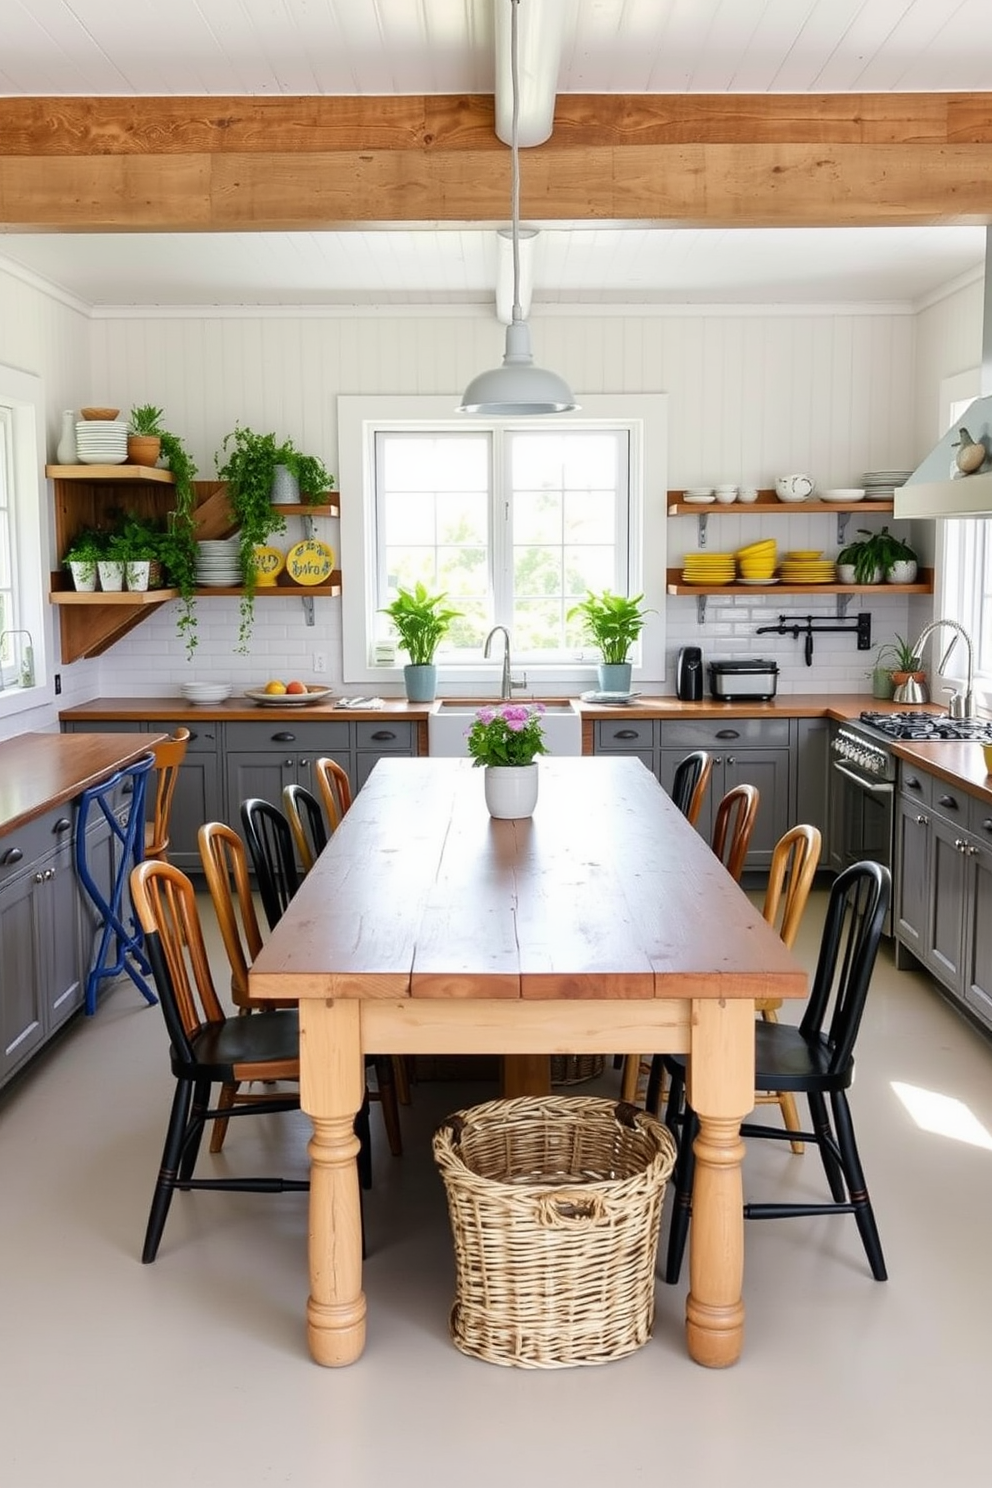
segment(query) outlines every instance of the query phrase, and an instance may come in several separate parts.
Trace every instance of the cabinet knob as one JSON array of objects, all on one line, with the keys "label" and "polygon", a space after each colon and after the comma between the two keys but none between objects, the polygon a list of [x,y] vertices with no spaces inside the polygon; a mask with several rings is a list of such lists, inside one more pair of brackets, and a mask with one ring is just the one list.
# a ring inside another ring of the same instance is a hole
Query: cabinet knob
[{"label": "cabinet knob", "polygon": [[906,789],[915,790],[919,790],[923,788],[918,777],[908,777],[904,783]]},{"label": "cabinet knob", "polygon": [[924,826],[929,824],[929,820],[926,816],[922,814],[918,814],[915,819],[917,823]]},{"label": "cabinet knob", "polygon": [[53,834],[58,835],[62,835],[71,830],[72,823],[70,819],[66,817],[58,818],[53,827]]},{"label": "cabinet knob", "polygon": [[982,824],[983,830],[987,831],[992,832],[992,818],[986,818]]},{"label": "cabinet knob", "polygon": [[40,871],[33,874],[33,881],[37,884],[41,884],[44,880],[44,873]]},{"label": "cabinet knob", "polygon": [[980,850],[977,846],[969,844],[967,850],[968,854],[972,856],[978,855]]},{"label": "cabinet knob", "polygon": [[636,729],[622,729],[614,731],[613,737],[616,739],[635,739],[639,736]]},{"label": "cabinet knob", "polygon": [[736,757],[732,756],[728,756],[725,763],[729,766],[736,766],[737,762]]},{"label": "cabinet knob", "polygon": [[272,742],[295,742],[296,737],[295,734],[289,731],[282,731],[272,735]]},{"label": "cabinet knob", "polygon": [[722,739],[740,739],[740,731],[732,728],[718,730],[715,737]]},{"label": "cabinet knob", "polygon": [[960,853],[964,854],[967,850],[967,844],[960,839],[954,839],[954,848]]},{"label": "cabinet knob", "polygon": [[373,733],[371,737],[374,741],[383,742],[387,742],[395,740],[397,736],[394,731],[383,729]]},{"label": "cabinet knob", "polygon": [[959,802],[952,796],[945,794],[938,798],[938,804],[948,809],[958,809]]},{"label": "cabinet knob", "polygon": [[288,768],[293,768],[296,762],[291,758],[287,758],[284,762],[284,766]]},{"label": "cabinet knob", "polygon": [[13,865],[21,861],[23,857],[23,851],[16,847],[7,849],[0,861],[4,866]]},{"label": "cabinet knob", "polygon": [[304,768],[309,768],[310,764],[310,760],[306,758],[301,758],[299,761],[299,765]]}]

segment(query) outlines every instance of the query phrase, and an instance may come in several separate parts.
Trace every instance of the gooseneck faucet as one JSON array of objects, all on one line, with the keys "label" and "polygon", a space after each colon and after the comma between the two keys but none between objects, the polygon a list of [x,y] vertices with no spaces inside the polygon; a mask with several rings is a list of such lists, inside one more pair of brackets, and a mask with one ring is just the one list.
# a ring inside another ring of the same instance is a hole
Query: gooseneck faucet
[{"label": "gooseneck faucet", "polygon": [[497,625],[490,631],[485,640],[483,653],[484,659],[489,659],[493,638],[499,633],[503,638],[503,655],[500,696],[503,701],[511,698],[513,684],[511,678],[510,641],[507,629],[501,625]]},{"label": "gooseneck faucet", "polygon": [[913,660],[919,664],[926,641],[934,631],[942,627],[948,627],[956,632],[938,665],[938,674],[942,674],[959,635],[963,638],[966,648],[966,660],[967,674],[964,694],[954,691],[950,699],[948,712],[950,717],[968,719],[974,717],[974,696],[973,687],[974,669],[973,646],[970,636],[963,626],[954,620],[939,618],[926,625],[912,648]]}]

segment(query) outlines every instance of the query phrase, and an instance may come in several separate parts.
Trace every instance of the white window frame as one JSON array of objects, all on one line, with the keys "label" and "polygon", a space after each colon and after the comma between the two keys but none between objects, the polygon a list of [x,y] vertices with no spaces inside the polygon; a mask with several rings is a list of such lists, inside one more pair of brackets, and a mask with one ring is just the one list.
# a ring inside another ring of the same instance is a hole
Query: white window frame
[{"label": "white window frame", "polygon": [[17,680],[0,693],[0,721],[52,701],[54,694],[49,678],[46,541],[44,464],[45,460],[45,421],[41,379],[36,375],[0,364],[0,404],[10,410],[12,427],[13,502],[13,546],[12,559],[17,600],[17,626],[30,631],[34,666],[34,687],[22,688]]},{"label": "white window frame", "polygon": [[[402,661],[393,667],[369,666],[366,624],[375,593],[374,435],[377,428],[423,427],[464,432],[467,422],[473,427],[532,428],[536,425],[598,423],[630,431],[630,503],[628,560],[632,594],[644,590],[651,613],[643,631],[640,659],[634,669],[634,680],[665,678],[665,593],[667,549],[667,394],[579,395],[580,410],[545,420],[469,420],[455,412],[457,394],[442,396],[339,396],[337,401],[341,503],[342,629],[343,682],[349,684],[402,687]],[[552,694],[595,685],[595,662],[591,659],[575,663],[527,664],[528,692]],[[493,683],[493,664],[441,669],[440,690],[447,695],[470,694]]]}]

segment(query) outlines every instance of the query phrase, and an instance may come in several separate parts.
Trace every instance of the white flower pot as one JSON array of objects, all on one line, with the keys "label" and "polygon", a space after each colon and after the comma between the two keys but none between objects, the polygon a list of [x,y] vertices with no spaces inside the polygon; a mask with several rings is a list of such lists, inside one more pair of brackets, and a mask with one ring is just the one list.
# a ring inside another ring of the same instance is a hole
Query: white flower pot
[{"label": "white flower pot", "polygon": [[520,819],[532,816],[537,801],[539,780],[537,762],[525,765],[517,766],[487,766],[484,771],[485,799],[490,815],[497,819]]},{"label": "white flower pot", "polygon": [[897,584],[909,584],[915,582],[918,570],[918,566],[916,560],[901,560],[893,563],[887,572],[885,576],[887,582]]},{"label": "white flower pot", "polygon": [[856,580],[854,564],[838,564],[837,569],[837,579],[840,584],[851,585],[860,582],[865,586],[877,584],[882,581],[882,572],[880,568],[876,568],[870,577],[862,581]]},{"label": "white flower pot", "polygon": [[125,568],[125,574],[126,586],[129,591],[147,591],[149,586],[150,560],[133,560],[126,563]]},{"label": "white flower pot", "polygon": [[97,587],[97,564],[95,560],[88,561],[70,560],[69,567],[75,590],[79,592],[94,592]]},{"label": "white flower pot", "polygon": [[124,589],[124,563],[107,560],[101,560],[98,564],[101,591],[110,592],[118,592]]}]

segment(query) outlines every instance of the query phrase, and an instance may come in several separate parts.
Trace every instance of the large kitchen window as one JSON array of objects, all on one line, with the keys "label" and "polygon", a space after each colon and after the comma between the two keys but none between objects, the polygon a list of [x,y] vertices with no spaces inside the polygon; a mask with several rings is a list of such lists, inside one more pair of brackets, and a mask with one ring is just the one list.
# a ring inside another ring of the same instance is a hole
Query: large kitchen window
[{"label": "large kitchen window", "polygon": [[[46,683],[46,615],[47,575],[42,557],[43,515],[41,474],[44,462],[43,431],[44,427],[40,380],[33,375],[0,365],[0,633],[7,632],[0,649],[0,672],[4,686],[0,692],[0,732],[3,718],[38,704],[40,690]],[[32,686],[22,686],[30,647]]]},{"label": "large kitchen window", "polygon": [[[402,587],[422,582],[433,591],[445,591],[460,616],[436,657],[447,682],[489,680],[481,654],[487,632],[498,623],[510,631],[514,671],[526,671],[532,684],[585,680],[600,658],[568,613],[589,589],[636,593],[664,575],[664,500],[645,513],[646,467],[658,472],[653,491],[664,490],[664,397],[586,400],[581,413],[566,418],[494,421],[453,417],[453,399],[339,399],[345,681],[368,681],[385,675],[374,659],[394,636],[382,610]],[[398,653],[391,674],[396,676],[406,657]],[[361,491],[361,508],[354,499],[356,484]]]}]

